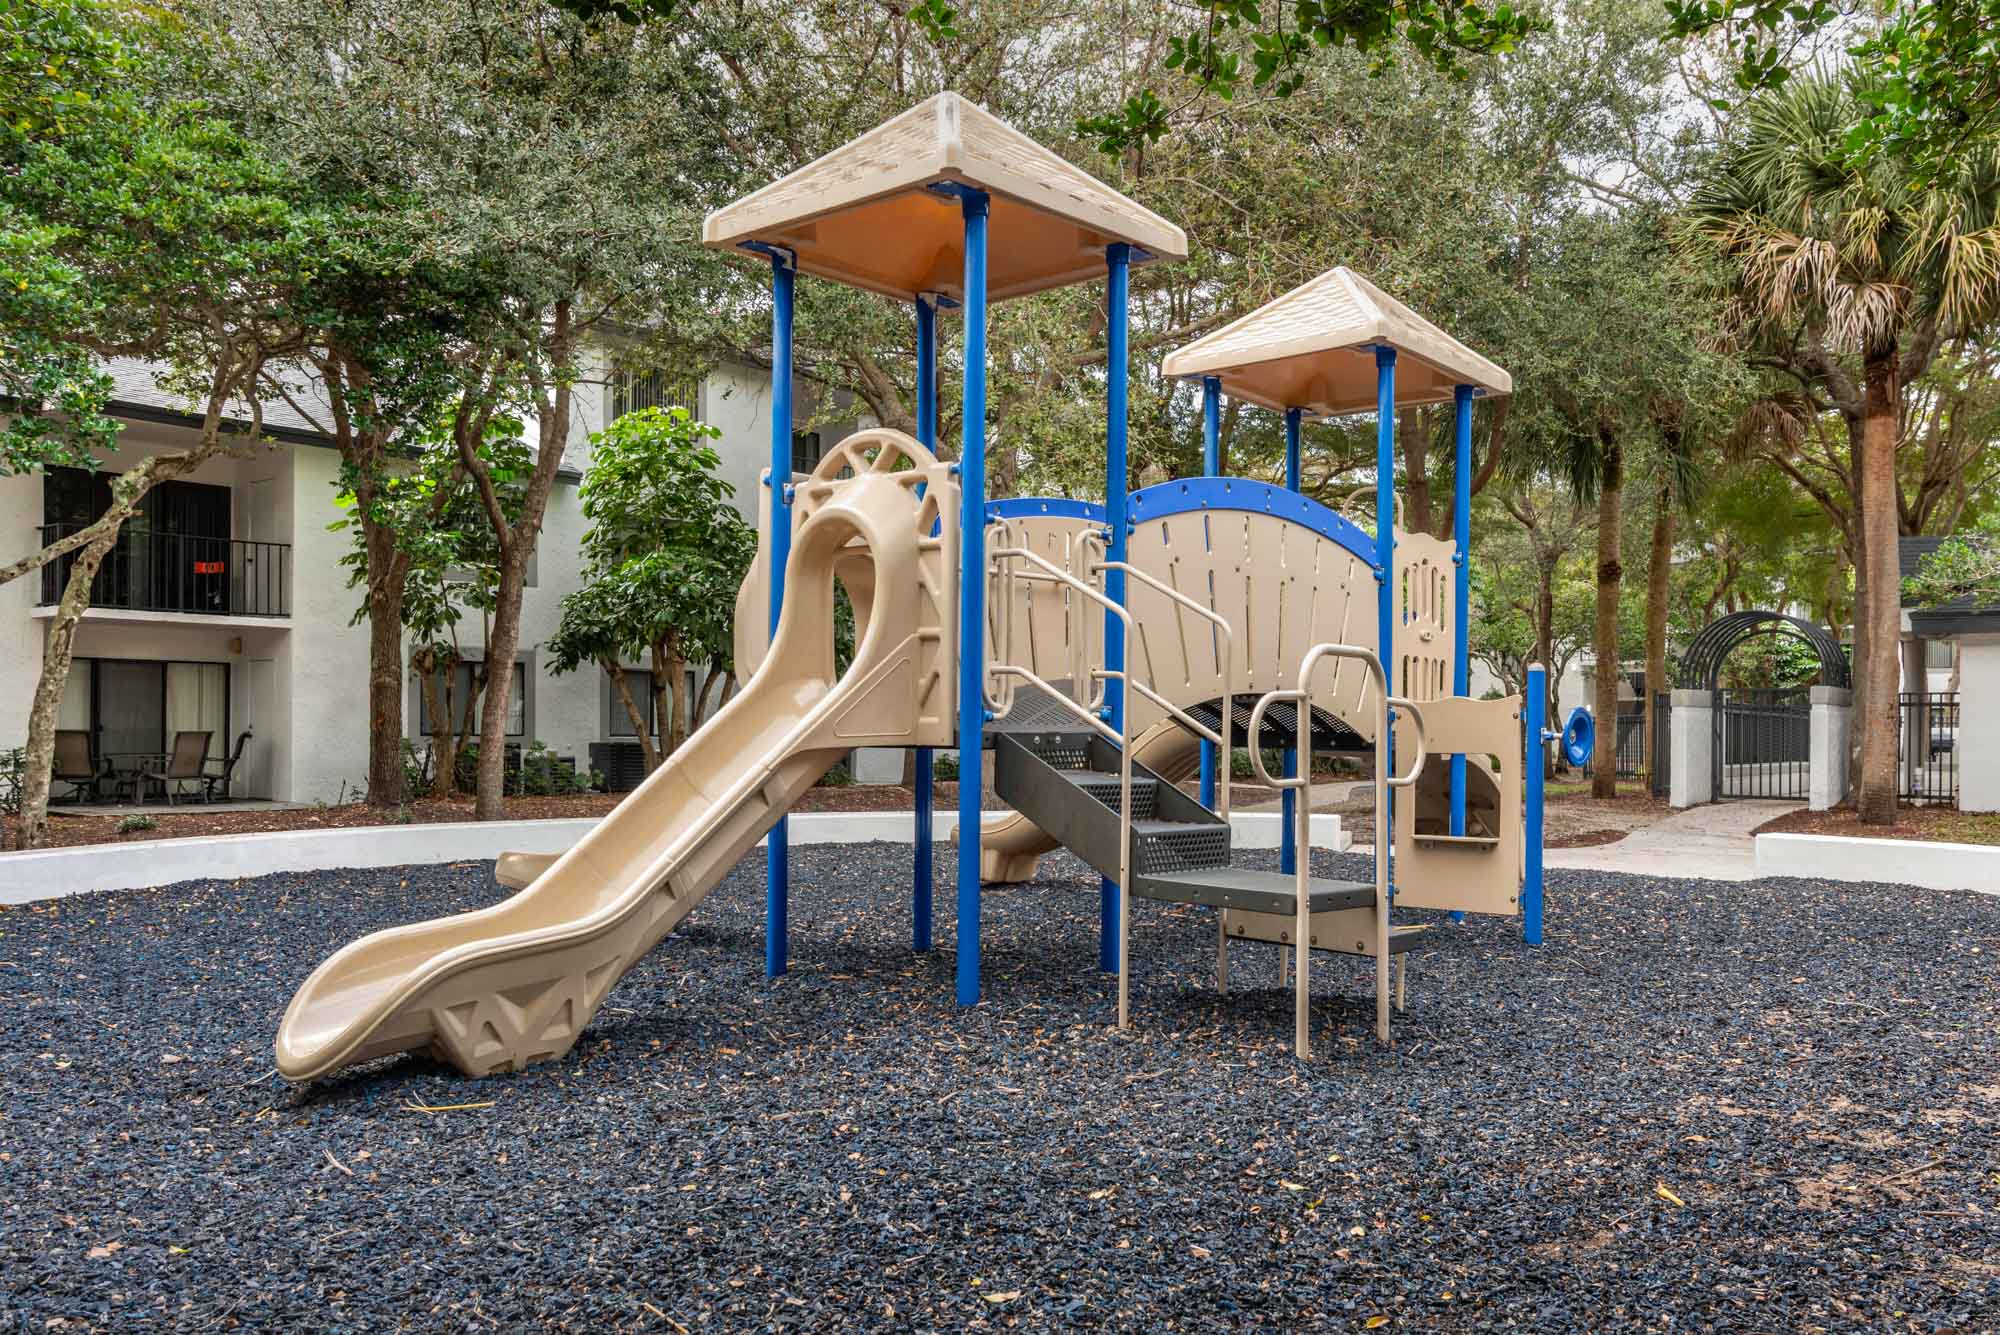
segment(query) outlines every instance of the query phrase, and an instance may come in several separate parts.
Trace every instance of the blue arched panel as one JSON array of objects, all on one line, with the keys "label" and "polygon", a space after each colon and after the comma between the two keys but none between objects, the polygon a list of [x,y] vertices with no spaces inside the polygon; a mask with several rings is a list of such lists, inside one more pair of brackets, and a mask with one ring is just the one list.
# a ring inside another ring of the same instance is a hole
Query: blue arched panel
[{"label": "blue arched panel", "polygon": [[1171,481],[1133,492],[1128,505],[1133,525],[1191,511],[1234,510],[1273,514],[1290,520],[1343,547],[1372,570],[1377,568],[1374,540],[1359,527],[1310,498],[1271,484],[1230,477],[1205,477]]},{"label": "blue arched panel", "polygon": [[1015,497],[987,502],[986,511],[988,520],[1041,517],[1075,518],[1102,524],[1106,522],[1106,511],[1102,504],[1067,498]]}]

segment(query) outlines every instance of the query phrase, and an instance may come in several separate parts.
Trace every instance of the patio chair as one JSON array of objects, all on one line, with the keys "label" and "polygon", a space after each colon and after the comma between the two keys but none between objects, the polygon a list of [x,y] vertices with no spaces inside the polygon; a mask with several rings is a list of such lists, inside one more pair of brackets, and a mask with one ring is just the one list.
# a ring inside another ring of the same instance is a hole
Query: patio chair
[{"label": "patio chair", "polygon": [[97,800],[103,774],[96,765],[92,734],[85,729],[58,729],[55,735],[55,746],[51,778],[53,782],[71,785],[70,796],[77,800]]},{"label": "patio chair", "polygon": [[[239,735],[229,756],[207,761],[201,777],[204,801],[213,801],[219,793],[223,800],[228,800],[233,772],[243,756],[247,744],[253,734],[251,729],[246,728]],[[211,771],[208,766],[220,766],[219,772]]]},{"label": "patio chair", "polygon": [[141,769],[139,776],[141,783],[152,782],[160,785],[169,805],[173,804],[177,796],[186,794],[182,786],[189,783],[196,785],[196,793],[205,797],[204,774],[212,731],[180,731],[175,734],[172,750],[164,765]]}]

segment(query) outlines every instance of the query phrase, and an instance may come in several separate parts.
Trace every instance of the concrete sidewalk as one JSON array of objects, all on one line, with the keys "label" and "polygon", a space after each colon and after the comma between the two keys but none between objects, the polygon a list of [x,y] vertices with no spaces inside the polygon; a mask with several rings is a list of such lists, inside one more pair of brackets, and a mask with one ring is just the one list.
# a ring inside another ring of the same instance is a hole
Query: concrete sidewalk
[{"label": "concrete sidewalk", "polygon": [[1545,858],[1546,868],[1594,870],[1663,877],[1742,881],[1757,879],[1751,830],[1802,803],[1745,800],[1719,802],[1679,811],[1607,845],[1549,850]]}]

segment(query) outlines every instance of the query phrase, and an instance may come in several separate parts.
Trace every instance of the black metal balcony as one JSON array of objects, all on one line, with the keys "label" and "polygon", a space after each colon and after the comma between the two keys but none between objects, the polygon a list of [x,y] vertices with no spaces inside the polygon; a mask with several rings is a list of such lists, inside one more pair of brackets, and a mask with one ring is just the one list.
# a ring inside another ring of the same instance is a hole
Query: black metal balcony
[{"label": "black metal balcony", "polygon": [[[124,530],[94,577],[89,600],[92,607],[142,611],[251,617],[289,616],[290,545],[129,529]],[[72,552],[41,568],[40,604],[46,606],[59,602],[78,554]],[[84,525],[41,525],[37,540],[43,546],[80,530]]]}]

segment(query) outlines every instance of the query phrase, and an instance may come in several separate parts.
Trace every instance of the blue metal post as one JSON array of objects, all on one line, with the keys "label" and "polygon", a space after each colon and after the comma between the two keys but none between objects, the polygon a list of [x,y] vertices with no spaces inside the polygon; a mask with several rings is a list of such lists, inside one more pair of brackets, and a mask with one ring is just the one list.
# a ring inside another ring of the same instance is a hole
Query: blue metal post
[{"label": "blue metal post", "polygon": [[[1454,391],[1455,433],[1453,533],[1455,542],[1453,695],[1463,697],[1469,693],[1469,616],[1471,444],[1474,386],[1461,384]],[[1466,759],[1462,753],[1451,756],[1450,787],[1450,834],[1464,835],[1466,819]]]},{"label": "blue metal post", "polygon": [[[1460,384],[1454,389],[1455,433],[1453,530],[1455,543],[1454,566],[1454,638],[1453,695],[1461,697],[1469,695],[1469,621],[1471,445],[1474,386]],[[1451,755],[1449,832],[1455,836],[1466,833],[1466,757],[1460,753]],[[1463,922],[1464,912],[1453,912],[1452,921]]]},{"label": "blue metal post", "polygon": [[982,749],[985,714],[983,686],[986,619],[985,459],[988,196],[968,189],[961,196],[964,225],[964,369],[960,463],[961,506],[959,627],[958,738],[959,744],[957,934],[957,1004],[970,1007],[980,1000],[980,863],[982,807]]},{"label": "blue metal post", "polygon": [[[1376,503],[1376,558],[1378,569],[1378,649],[1391,695],[1397,691],[1394,625],[1396,599],[1394,537],[1395,509],[1395,367],[1397,355],[1395,348],[1378,345],[1374,349],[1378,373],[1378,422]],[[1376,740],[1383,750],[1386,771],[1394,775],[1393,725],[1388,734]],[[1387,848],[1394,850],[1393,823],[1394,796],[1391,792],[1378,819],[1391,822]],[[1393,896],[1393,852],[1389,854],[1392,863],[1386,880]]]},{"label": "blue metal post", "polygon": [[[1296,493],[1302,490],[1302,409],[1290,407],[1284,414],[1285,448],[1285,485],[1288,490]],[[1297,792],[1286,788],[1281,797],[1280,870],[1285,874],[1296,874],[1298,853],[1295,828]],[[1288,778],[1297,776],[1298,750],[1296,745],[1285,750],[1283,757],[1283,776]],[[1297,727],[1310,727],[1310,705],[1300,706]]]},{"label": "blue metal post", "polygon": [[[1129,310],[1130,245],[1120,242],[1107,246],[1107,446],[1105,507],[1109,533],[1108,558],[1116,563],[1128,560],[1129,540],[1127,512],[1129,488],[1128,438]],[[1105,877],[1100,886],[1100,969],[1111,973],[1119,969],[1118,892],[1115,882]],[[1110,672],[1122,672],[1126,665],[1124,623],[1107,612],[1104,642],[1105,669]],[[1110,726],[1123,734],[1126,696],[1123,681],[1112,679],[1106,685],[1106,707]],[[1122,570],[1107,571],[1106,596],[1121,607],[1126,601],[1126,578]]]},{"label": "blue metal post", "polygon": [[[1203,409],[1203,468],[1205,476],[1219,476],[1221,471],[1220,450],[1221,383],[1218,377],[1208,376],[1202,379]],[[1203,806],[1213,810],[1217,808],[1217,745],[1205,740],[1200,743],[1199,797]],[[1233,702],[1225,700],[1221,707],[1229,710]]]},{"label": "blue metal post", "polygon": [[1524,867],[1520,898],[1524,941],[1532,946],[1543,943],[1544,777],[1546,754],[1546,672],[1542,664],[1530,664],[1526,674],[1526,697],[1524,701],[1525,771]]},{"label": "blue metal post", "polygon": [[[914,812],[912,945],[916,952],[930,951],[932,943],[933,891],[934,762],[932,748],[917,747],[914,760]],[[916,435],[920,443],[934,450],[936,445],[936,309],[929,297],[919,295],[915,302],[917,341]]]},{"label": "blue metal post", "polygon": [[[796,272],[790,255],[771,254],[773,289],[771,452],[767,484],[771,489],[769,548],[771,563],[769,575],[769,630],[774,646],[782,610],[784,584],[792,537],[791,496],[793,432],[793,307]],[[789,874],[787,821],[781,817],[767,835],[767,926],[766,961],[767,977],[777,977],[787,972]]]}]

